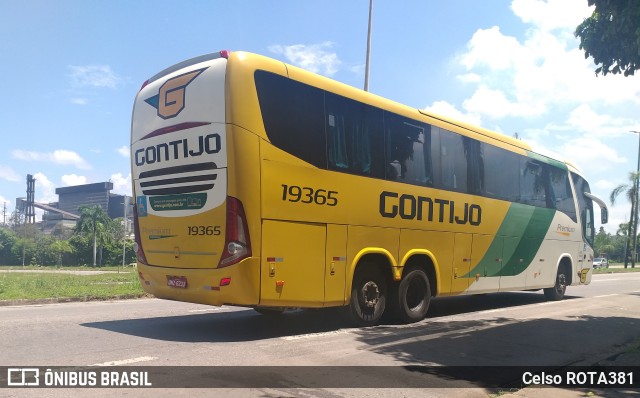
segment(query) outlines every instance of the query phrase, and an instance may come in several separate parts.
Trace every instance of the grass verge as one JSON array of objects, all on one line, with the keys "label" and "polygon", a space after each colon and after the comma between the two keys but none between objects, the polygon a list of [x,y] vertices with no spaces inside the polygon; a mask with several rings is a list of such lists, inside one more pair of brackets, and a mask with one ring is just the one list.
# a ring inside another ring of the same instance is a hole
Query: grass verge
[{"label": "grass verge", "polygon": [[[56,273],[37,267],[35,272],[0,272],[0,301],[49,299],[54,298],[71,298],[88,300],[93,299],[102,299],[122,297],[139,297],[145,295],[140,285],[135,268],[126,268],[118,273],[90,273],[81,275],[65,273]],[[71,271],[88,270],[75,267],[64,270]],[[111,270],[108,268],[100,268],[99,271]],[[22,267],[16,267],[13,268],[22,270]],[[89,270],[96,271],[95,267]]]},{"label": "grass verge", "polygon": [[630,264],[629,267],[625,269],[624,267],[620,268],[611,268],[613,267],[606,268],[602,268],[594,269],[593,272],[595,274],[604,274],[619,273],[623,273],[640,272],[640,265],[636,265],[636,267],[635,268],[631,268]]}]

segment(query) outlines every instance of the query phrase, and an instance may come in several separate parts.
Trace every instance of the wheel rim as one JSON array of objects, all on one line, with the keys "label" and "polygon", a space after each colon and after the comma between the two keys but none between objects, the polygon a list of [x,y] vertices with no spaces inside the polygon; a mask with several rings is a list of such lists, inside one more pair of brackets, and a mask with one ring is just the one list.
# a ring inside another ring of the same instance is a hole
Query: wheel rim
[{"label": "wheel rim", "polygon": [[380,297],[380,291],[377,284],[373,281],[369,281],[364,284],[361,290],[361,294],[363,309],[373,309],[378,304]]},{"label": "wheel rim", "polygon": [[566,276],[563,274],[559,274],[557,280],[557,284],[556,289],[557,293],[561,294],[565,294],[564,293],[566,289]]}]

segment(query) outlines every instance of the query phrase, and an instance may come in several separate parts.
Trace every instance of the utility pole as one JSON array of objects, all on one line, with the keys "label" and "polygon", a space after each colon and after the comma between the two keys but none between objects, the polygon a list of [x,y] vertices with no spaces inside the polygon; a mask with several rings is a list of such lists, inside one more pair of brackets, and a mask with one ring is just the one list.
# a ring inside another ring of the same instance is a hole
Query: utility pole
[{"label": "utility pole", "polygon": [[124,206],[123,211],[123,223],[124,227],[123,240],[122,263],[122,267],[124,268],[125,266],[126,250],[126,242],[128,237],[127,234],[128,225],[127,212],[128,196],[125,194],[123,198],[123,202]]},{"label": "utility pole", "polygon": [[369,10],[368,29],[367,44],[366,55],[365,76],[364,91],[369,91],[369,78],[370,60],[371,38],[372,16],[372,6],[373,0],[370,0]]},{"label": "utility pole", "polygon": [[639,196],[637,191],[640,190],[640,181],[638,181],[640,172],[640,131],[629,131],[639,135],[638,154],[638,159],[636,173],[634,177],[634,200],[636,205],[634,214],[631,216],[634,220],[633,225],[633,234],[632,238],[633,245],[632,268],[635,268],[635,265],[637,253],[637,241],[638,219],[638,200]]},{"label": "utility pole", "polygon": [[3,226],[6,226],[6,202],[4,202],[3,209]]},{"label": "utility pole", "polygon": [[36,179],[31,174],[27,174],[27,199],[25,215],[26,216],[25,220],[25,224],[35,224],[34,196],[35,184]]}]

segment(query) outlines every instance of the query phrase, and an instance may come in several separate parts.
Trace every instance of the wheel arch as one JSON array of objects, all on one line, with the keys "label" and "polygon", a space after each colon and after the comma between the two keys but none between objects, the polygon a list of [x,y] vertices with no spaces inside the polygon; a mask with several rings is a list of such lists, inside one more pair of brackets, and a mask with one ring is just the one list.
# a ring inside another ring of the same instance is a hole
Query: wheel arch
[{"label": "wheel arch", "polygon": [[365,263],[370,263],[375,264],[375,268],[381,271],[389,286],[395,280],[399,280],[401,275],[397,265],[397,263],[393,256],[388,250],[381,248],[366,248],[357,253],[350,265],[345,288],[347,293],[346,302],[348,303],[350,298],[353,281],[357,271],[360,266]]},{"label": "wheel arch", "polygon": [[402,275],[404,275],[412,269],[417,268],[421,268],[426,274],[429,279],[429,282],[431,286],[431,293],[432,297],[438,296],[440,284],[440,276],[438,263],[432,252],[422,249],[415,249],[407,252],[400,264]]},{"label": "wheel arch", "polygon": [[558,261],[556,269],[556,273],[554,275],[554,282],[556,276],[560,270],[564,270],[566,276],[570,279],[567,281],[567,286],[572,285],[574,278],[574,272],[573,261],[571,257],[568,253],[564,253],[566,254],[561,255]]}]

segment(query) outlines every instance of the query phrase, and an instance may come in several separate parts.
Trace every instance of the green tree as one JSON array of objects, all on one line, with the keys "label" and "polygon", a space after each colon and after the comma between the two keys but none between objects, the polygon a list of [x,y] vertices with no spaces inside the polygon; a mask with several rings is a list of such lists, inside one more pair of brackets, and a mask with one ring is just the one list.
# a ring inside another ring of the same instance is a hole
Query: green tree
[{"label": "green tree", "polygon": [[33,224],[14,224],[15,233],[17,238],[11,252],[20,259],[23,266],[28,263],[31,263],[37,250],[36,241],[36,237],[38,232]]},{"label": "green tree", "polygon": [[609,73],[615,74],[622,73],[626,76],[633,75],[636,70],[640,69],[640,0],[588,0],[588,6],[595,6],[592,15],[584,20],[576,29],[575,34],[580,40],[580,49],[585,50],[585,58],[592,56],[597,67],[595,71],[596,75],[600,74],[605,75]]},{"label": "green tree", "polygon": [[618,229],[616,233],[616,235],[627,236],[627,235],[629,228],[629,223],[625,222],[626,223],[620,223]]},{"label": "green tree", "polygon": [[18,264],[18,257],[16,257],[12,251],[14,245],[17,239],[15,233],[8,228],[0,227],[0,265],[13,265]]},{"label": "green tree", "polygon": [[36,246],[35,242],[32,238],[24,237],[19,237],[15,242],[12,248],[13,255],[19,258],[23,267],[25,264],[30,263],[33,258],[36,251]]},{"label": "green tree", "polygon": [[[638,204],[636,203],[639,174],[634,172],[629,172],[629,179],[632,184],[622,184],[618,186],[611,192],[610,197],[611,204],[614,205],[617,198],[620,194],[624,194],[631,203],[631,219],[627,226],[628,227],[626,236],[627,242],[624,257],[625,269],[628,266],[629,252],[635,253],[636,241],[635,236],[633,236],[633,231],[637,231],[638,213]],[[632,259],[632,267],[635,267],[635,256]]]},{"label": "green tree", "polygon": [[73,258],[72,263],[77,265],[90,264],[92,260],[92,240],[88,235],[78,233],[73,235],[69,240],[69,242],[72,248],[72,252]]},{"label": "green tree", "polygon": [[57,253],[52,245],[56,240],[52,236],[43,234],[44,233],[40,232],[35,236],[35,250],[31,261],[32,265],[38,265],[42,266],[55,265],[58,258]]},{"label": "green tree", "polygon": [[65,253],[70,253],[74,250],[73,249],[69,241],[67,240],[57,240],[51,244],[52,249],[58,254],[58,265],[62,267],[62,258]]},{"label": "green tree", "polygon": [[82,206],[78,209],[80,214],[80,218],[77,222],[76,227],[76,232],[90,235],[92,237],[93,245],[93,266],[96,266],[96,262],[98,241],[103,241],[106,227],[111,220],[100,206],[94,205],[96,206]]},{"label": "green tree", "polygon": [[599,232],[595,235],[594,247],[595,255],[599,257],[599,256],[603,255],[610,259],[615,250],[614,240],[609,233],[608,234],[601,225]]}]

